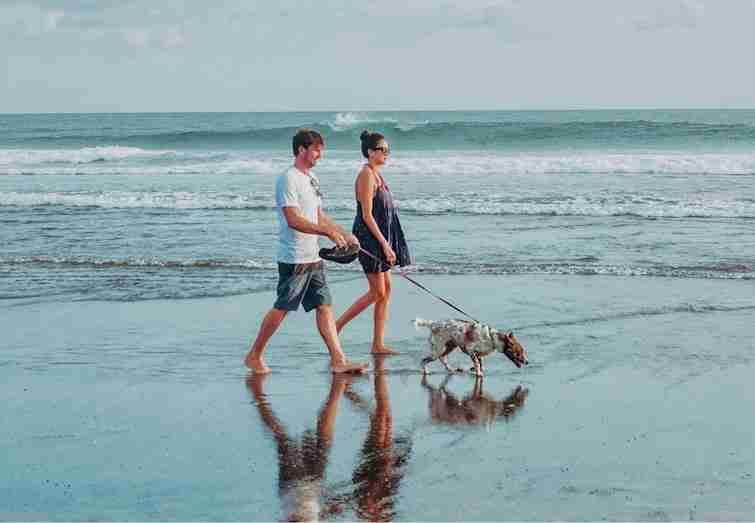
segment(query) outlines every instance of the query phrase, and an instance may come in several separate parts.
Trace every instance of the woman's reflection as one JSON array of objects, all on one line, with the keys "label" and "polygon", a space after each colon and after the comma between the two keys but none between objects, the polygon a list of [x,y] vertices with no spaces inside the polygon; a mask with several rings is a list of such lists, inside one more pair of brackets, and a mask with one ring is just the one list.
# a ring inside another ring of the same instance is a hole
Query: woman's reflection
[{"label": "woman's reflection", "polygon": [[320,502],[323,478],[332,443],[338,404],[352,377],[340,374],[333,374],[330,390],[327,398],[319,413],[316,431],[306,430],[299,443],[288,436],[284,427],[274,414],[262,387],[269,374],[252,374],[247,379],[247,386],[254,397],[257,409],[262,420],[271,432],[277,444],[279,471],[279,493],[286,521],[314,521],[320,517]]},{"label": "woman's reflection", "polygon": [[399,489],[412,449],[412,442],[409,434],[394,436],[392,410],[384,365],[385,355],[374,355],[374,376],[373,380],[375,401],[375,408],[370,411],[365,401],[357,394],[351,390],[346,391],[346,395],[356,407],[365,412],[369,412],[370,426],[361,450],[358,464],[352,476],[354,485],[353,498],[354,508],[359,518],[369,521],[393,521],[397,515],[395,507]]},{"label": "woman's reflection", "polygon": [[523,405],[529,391],[521,386],[517,386],[508,396],[500,400],[493,399],[482,391],[483,379],[477,376],[472,392],[460,400],[446,388],[451,376],[447,376],[438,388],[429,385],[426,375],[422,379],[421,384],[429,393],[429,408],[431,421],[437,424],[460,425],[490,425],[499,419],[507,419],[516,413]]}]

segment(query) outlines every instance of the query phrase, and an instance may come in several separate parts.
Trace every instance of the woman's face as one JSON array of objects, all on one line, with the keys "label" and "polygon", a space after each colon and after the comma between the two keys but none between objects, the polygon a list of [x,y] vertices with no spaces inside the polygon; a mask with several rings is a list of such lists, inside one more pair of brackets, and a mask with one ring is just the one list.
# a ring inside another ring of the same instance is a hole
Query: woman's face
[{"label": "woman's face", "polygon": [[379,165],[385,164],[390,154],[390,149],[388,143],[384,140],[380,140],[374,149],[369,149],[369,158],[374,162]]}]

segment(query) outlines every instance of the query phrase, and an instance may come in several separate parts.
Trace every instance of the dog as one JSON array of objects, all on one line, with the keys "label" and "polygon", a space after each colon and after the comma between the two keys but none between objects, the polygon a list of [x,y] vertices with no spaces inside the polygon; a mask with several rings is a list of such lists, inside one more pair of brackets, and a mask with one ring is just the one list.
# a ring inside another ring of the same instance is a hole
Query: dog
[{"label": "dog", "polygon": [[430,355],[422,359],[422,373],[427,374],[427,365],[438,358],[449,373],[455,371],[447,363],[447,356],[457,348],[469,356],[472,361],[473,366],[471,370],[477,376],[484,376],[483,358],[493,352],[499,352],[505,355],[519,368],[528,363],[527,353],[512,332],[502,332],[481,323],[458,319],[432,321],[418,318],[414,320],[415,327],[429,327],[430,331],[429,343],[430,347]]}]

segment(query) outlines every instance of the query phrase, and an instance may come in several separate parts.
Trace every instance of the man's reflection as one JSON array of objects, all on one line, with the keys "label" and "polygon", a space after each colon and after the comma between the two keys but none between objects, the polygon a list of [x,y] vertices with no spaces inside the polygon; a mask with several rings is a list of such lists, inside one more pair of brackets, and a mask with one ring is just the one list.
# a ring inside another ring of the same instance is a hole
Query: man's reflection
[{"label": "man's reflection", "polygon": [[460,400],[446,388],[452,375],[448,375],[438,388],[434,387],[428,383],[427,377],[423,376],[421,384],[429,393],[429,408],[431,421],[437,424],[460,425],[490,425],[499,419],[507,419],[516,413],[523,405],[529,391],[521,386],[517,386],[508,396],[500,400],[492,398],[483,392],[483,381],[482,377],[476,377],[473,391]]},{"label": "man's reflection", "polygon": [[286,521],[313,521],[318,519],[320,514],[320,499],[322,492],[322,482],[332,443],[338,404],[352,377],[340,374],[333,375],[329,394],[318,416],[316,432],[306,430],[299,443],[287,435],[285,428],[273,412],[263,390],[264,381],[268,378],[268,374],[252,374],[247,379],[247,386],[255,399],[255,404],[261,418],[272,434],[277,444],[279,471],[279,493]]}]

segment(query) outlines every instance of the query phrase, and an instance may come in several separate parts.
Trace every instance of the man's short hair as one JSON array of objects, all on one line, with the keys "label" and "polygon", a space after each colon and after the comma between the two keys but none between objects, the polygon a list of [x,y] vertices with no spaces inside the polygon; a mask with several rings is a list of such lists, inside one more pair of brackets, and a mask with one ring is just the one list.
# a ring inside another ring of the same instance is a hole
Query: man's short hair
[{"label": "man's short hair", "polygon": [[324,147],[324,140],[321,134],[313,129],[303,128],[304,129],[299,129],[293,137],[292,146],[294,156],[297,156],[298,152],[300,146],[307,148],[314,144],[318,144]]}]

